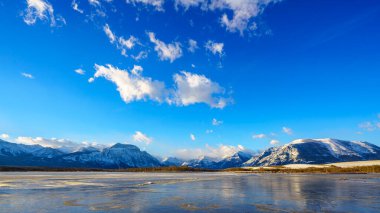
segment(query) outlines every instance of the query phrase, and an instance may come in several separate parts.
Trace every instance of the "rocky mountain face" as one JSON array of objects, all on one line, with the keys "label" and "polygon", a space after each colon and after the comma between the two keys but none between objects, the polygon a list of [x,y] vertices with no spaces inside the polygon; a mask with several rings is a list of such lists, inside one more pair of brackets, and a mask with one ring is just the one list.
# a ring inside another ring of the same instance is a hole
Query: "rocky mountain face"
[{"label": "rocky mountain face", "polygon": [[223,159],[219,160],[204,156],[203,156],[198,159],[191,160],[183,163],[182,165],[184,166],[188,166],[194,168],[218,169],[232,168],[235,167],[241,167],[243,163],[247,161],[251,158],[252,158],[252,155],[246,152],[240,151],[228,156],[225,156]]},{"label": "rocky mountain face", "polygon": [[74,167],[97,168],[125,168],[148,167],[158,167],[162,165],[158,160],[146,152],[133,145],[123,144],[116,144],[108,148],[101,150],[91,147],[82,148],[80,151],[72,153],[65,153],[56,149],[44,147],[37,145],[28,145],[11,143],[1,140],[0,141],[0,165],[25,166],[37,166],[60,167]]},{"label": "rocky mountain face", "polygon": [[327,138],[328,139],[299,139],[283,146],[269,148],[259,155],[252,158],[243,164],[245,166],[269,166],[274,165],[297,164],[320,164],[340,162],[351,161],[371,160],[380,159],[380,147],[366,142],[347,141]]},{"label": "rocky mountain face", "polygon": [[162,164],[155,158],[146,152],[140,150],[137,146],[126,144],[122,144],[118,143],[108,148],[106,148],[101,151],[94,149],[88,149],[77,152],[71,153],[60,157],[63,161],[71,164],[78,163],[83,165],[87,165],[87,167],[100,168],[128,168],[151,167],[158,167]]},{"label": "rocky mountain face", "polygon": [[167,166],[181,166],[185,161],[178,158],[172,157],[167,157],[165,158],[161,161],[161,163],[162,165]]},{"label": "rocky mountain face", "polygon": [[106,168],[128,168],[149,167],[172,166],[188,166],[194,168],[217,169],[222,169],[234,167],[251,166],[266,166],[292,164],[320,164],[351,161],[372,160],[380,160],[380,147],[366,142],[347,141],[327,138],[328,139],[299,139],[283,146],[269,148],[257,156],[253,156],[247,152],[241,151],[235,153],[220,160],[218,160],[205,156],[195,159],[187,161],[171,157],[163,159],[161,162],[146,152],[133,145],[123,144],[117,144],[101,150],[93,147],[85,147],[76,152],[70,153],[66,153],[59,150],[38,145],[28,145],[12,143],[0,140],[0,165],[17,166],[35,166],[58,167]]}]

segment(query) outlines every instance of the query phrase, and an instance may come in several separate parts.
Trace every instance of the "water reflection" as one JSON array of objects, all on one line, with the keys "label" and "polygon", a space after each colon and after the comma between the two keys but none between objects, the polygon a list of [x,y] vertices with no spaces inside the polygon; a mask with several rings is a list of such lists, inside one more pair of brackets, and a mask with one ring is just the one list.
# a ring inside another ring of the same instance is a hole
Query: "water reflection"
[{"label": "water reflection", "polygon": [[202,212],[356,212],[380,212],[380,175],[292,175],[270,174],[259,175],[253,174],[218,173],[178,173],[172,174],[154,173],[0,173],[0,212],[90,212],[94,211],[105,212],[111,211],[116,212],[187,212],[191,211]]}]

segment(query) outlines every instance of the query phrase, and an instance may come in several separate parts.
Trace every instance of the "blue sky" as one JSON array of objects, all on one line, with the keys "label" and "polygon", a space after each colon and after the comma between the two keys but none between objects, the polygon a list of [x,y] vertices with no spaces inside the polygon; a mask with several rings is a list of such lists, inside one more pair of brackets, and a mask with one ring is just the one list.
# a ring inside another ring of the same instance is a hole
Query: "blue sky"
[{"label": "blue sky", "polygon": [[[270,0],[213,0],[128,0],[78,0],[74,1],[44,0],[12,1],[0,0],[0,24],[2,28],[0,35],[0,135],[11,141],[49,145],[69,142],[107,144],[119,142],[136,144],[154,154],[190,157],[210,152],[218,156],[229,150],[247,149],[258,150],[287,143],[297,138],[335,138],[351,140],[364,140],[380,145],[380,50],[380,4],[375,0],[332,1]],[[196,41],[196,46],[190,47],[189,40]]]}]

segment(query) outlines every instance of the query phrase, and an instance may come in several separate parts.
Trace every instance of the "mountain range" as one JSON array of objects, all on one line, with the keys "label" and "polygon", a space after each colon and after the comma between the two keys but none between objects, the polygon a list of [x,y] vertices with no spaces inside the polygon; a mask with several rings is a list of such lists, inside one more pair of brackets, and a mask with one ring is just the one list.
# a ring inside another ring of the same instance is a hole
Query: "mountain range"
[{"label": "mountain range", "polygon": [[196,159],[186,161],[178,158],[170,157],[159,160],[145,151],[141,151],[137,146],[118,143],[114,145],[103,149],[99,149],[94,147],[85,147],[77,151],[70,153],[65,152],[58,149],[36,145],[17,144],[0,140],[0,165],[7,166],[33,166],[56,167],[99,168],[108,168],[112,169],[125,168],[159,167],[166,166],[186,166],[194,168],[217,169],[222,169],[234,167],[251,166],[266,166],[292,164],[320,164],[351,161],[370,160],[376,160],[380,159],[380,147],[367,142],[362,142],[348,141],[326,138],[328,139],[302,139],[296,140],[286,145],[270,148],[255,156],[250,153],[243,151],[239,151],[220,159],[216,159],[206,156],[202,156]]}]

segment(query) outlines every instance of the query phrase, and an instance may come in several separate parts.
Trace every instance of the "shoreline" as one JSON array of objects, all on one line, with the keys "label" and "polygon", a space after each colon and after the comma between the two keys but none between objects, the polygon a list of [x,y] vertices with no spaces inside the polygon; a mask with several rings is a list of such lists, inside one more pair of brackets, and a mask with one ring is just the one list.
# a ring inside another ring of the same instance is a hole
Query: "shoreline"
[{"label": "shoreline", "polygon": [[63,168],[41,167],[29,167],[7,166],[0,166],[0,172],[112,172],[126,172],[136,173],[140,172],[147,173],[175,173],[188,172],[192,173],[211,172],[220,172],[243,173],[248,173],[257,174],[264,173],[269,174],[273,173],[284,174],[367,174],[380,173],[380,165],[365,166],[343,167],[339,167],[331,165],[333,166],[315,167],[290,168],[286,166],[279,166],[252,168],[246,167],[240,168],[231,168],[218,170],[216,169],[199,169],[187,167],[167,167],[145,168],[137,168],[115,169],[103,169],[81,168]]}]

